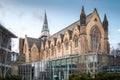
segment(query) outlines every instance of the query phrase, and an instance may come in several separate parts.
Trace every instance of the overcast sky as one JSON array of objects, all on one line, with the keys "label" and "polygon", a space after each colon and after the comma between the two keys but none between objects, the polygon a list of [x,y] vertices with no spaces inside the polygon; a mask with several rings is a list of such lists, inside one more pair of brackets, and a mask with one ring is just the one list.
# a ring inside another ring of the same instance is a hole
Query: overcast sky
[{"label": "overcast sky", "polygon": [[0,0],[0,23],[5,27],[11,31],[19,37],[25,37],[25,34],[27,34],[27,36],[32,37],[38,38],[40,35],[43,22],[44,13],[46,10],[50,32],[51,35],[62,29],[71,24],[80,18],[80,14],[82,6],[83,4],[85,8],[85,11],[87,15],[93,12],[94,8],[97,8],[99,14],[102,22],[103,20],[104,14],[106,13],[109,23],[109,39],[111,46],[115,46],[119,41],[120,43],[120,9],[120,0],[81,0]]}]

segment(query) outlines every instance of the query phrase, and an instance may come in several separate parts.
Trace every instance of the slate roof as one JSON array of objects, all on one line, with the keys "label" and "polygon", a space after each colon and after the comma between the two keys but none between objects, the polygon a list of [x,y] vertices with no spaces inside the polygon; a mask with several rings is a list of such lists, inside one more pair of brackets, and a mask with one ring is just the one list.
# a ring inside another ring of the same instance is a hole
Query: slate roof
[{"label": "slate roof", "polygon": [[60,36],[62,40],[61,42],[63,42],[64,35],[62,34],[60,34]]},{"label": "slate roof", "polygon": [[29,37],[27,37],[29,49],[31,49],[31,48],[35,42],[36,46],[37,44],[37,46],[39,50],[41,46],[41,42],[43,42],[43,40],[42,39],[38,39]]},{"label": "slate roof", "polygon": [[57,38],[53,38],[54,42],[54,45],[56,45]]},{"label": "slate roof", "polygon": [[[76,25],[80,26],[80,20],[77,20],[77,21],[68,26],[64,28],[58,32],[54,34],[51,36],[50,37],[50,38],[57,37],[58,34],[65,34],[63,33],[67,30],[71,30],[72,31],[74,26]],[[88,24],[92,16],[92,13],[88,14],[90,15],[87,15],[86,20],[87,25]]]},{"label": "slate roof", "polygon": [[69,30],[68,29],[69,36],[70,34],[70,39],[72,39],[72,35],[73,31]]}]

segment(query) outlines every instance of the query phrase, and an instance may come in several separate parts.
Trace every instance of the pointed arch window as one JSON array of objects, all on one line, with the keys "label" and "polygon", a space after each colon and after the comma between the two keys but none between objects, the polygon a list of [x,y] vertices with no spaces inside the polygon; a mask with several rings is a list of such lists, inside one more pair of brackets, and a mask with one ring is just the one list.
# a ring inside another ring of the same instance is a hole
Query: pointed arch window
[{"label": "pointed arch window", "polygon": [[61,44],[59,42],[57,46],[58,50],[58,54],[59,53],[61,52]]},{"label": "pointed arch window", "polygon": [[35,47],[31,50],[34,52],[37,52],[37,49]]},{"label": "pointed arch window", "polygon": [[78,39],[76,35],[74,38],[74,46],[75,48],[78,47]]},{"label": "pointed arch window", "polygon": [[100,39],[101,35],[99,29],[98,30],[97,26],[96,26],[92,28],[91,31],[90,36],[91,34],[91,49],[94,51],[96,51],[98,48],[99,43],[100,45]]},{"label": "pointed arch window", "polygon": [[69,42],[67,42],[69,41],[65,42],[65,49],[68,50],[69,48]]}]

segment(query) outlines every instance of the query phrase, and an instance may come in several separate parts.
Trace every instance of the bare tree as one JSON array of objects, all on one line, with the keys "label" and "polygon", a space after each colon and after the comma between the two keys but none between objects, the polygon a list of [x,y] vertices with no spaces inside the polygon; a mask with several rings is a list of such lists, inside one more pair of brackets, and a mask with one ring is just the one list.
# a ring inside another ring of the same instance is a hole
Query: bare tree
[{"label": "bare tree", "polygon": [[117,46],[116,50],[114,47],[112,47],[110,55],[111,54],[113,57],[113,61],[112,65],[120,65],[120,43],[118,43]]},{"label": "bare tree", "polygon": [[[85,54],[80,55],[81,56],[81,60],[78,61],[76,65],[77,65],[77,67],[79,71],[79,73],[86,73],[87,72],[90,73],[91,76],[92,78],[95,78],[96,71],[99,69],[105,64],[104,62],[98,60],[99,47],[100,47],[100,44],[98,43],[96,52],[93,53],[89,55],[87,54],[87,55]],[[98,61],[97,60],[98,60]]]},{"label": "bare tree", "polygon": [[87,66],[86,67],[85,56],[84,55],[80,55],[82,56],[80,57],[78,62],[76,64],[78,73],[80,74],[85,73],[86,68]]}]

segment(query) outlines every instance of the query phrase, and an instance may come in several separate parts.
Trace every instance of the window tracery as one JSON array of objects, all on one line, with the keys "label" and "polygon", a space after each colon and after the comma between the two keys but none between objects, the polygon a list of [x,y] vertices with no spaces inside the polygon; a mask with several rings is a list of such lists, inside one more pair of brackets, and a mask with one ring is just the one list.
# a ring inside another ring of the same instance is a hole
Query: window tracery
[{"label": "window tracery", "polygon": [[100,37],[101,35],[99,29],[98,30],[97,26],[96,26],[92,28],[91,31],[90,36],[91,34],[91,49],[94,51],[96,51],[100,42]]}]

